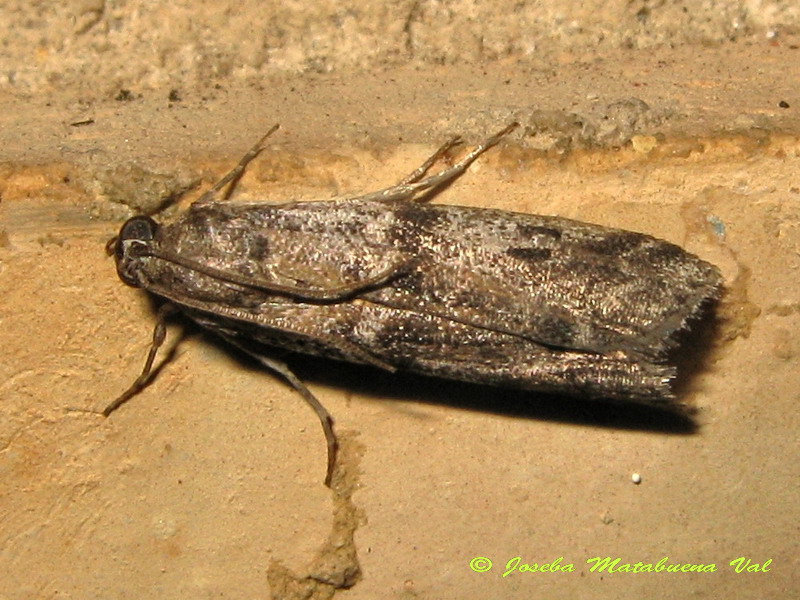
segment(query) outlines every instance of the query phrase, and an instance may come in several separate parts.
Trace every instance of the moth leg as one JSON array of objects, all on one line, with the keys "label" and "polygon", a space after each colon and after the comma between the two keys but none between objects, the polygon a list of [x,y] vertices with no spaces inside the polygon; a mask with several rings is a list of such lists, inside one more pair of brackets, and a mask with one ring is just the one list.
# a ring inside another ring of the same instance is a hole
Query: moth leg
[{"label": "moth leg", "polygon": [[407,176],[397,183],[395,187],[408,185],[419,181],[437,161],[441,159],[450,149],[462,143],[462,136],[455,136],[444,144],[419,167]]},{"label": "moth leg", "polygon": [[158,310],[156,324],[154,328],[152,341],[145,364],[140,375],[128,389],[106,407],[101,413],[107,417],[118,408],[142,390],[149,382],[152,366],[159,347],[164,343],[166,336],[166,319],[178,309],[173,305],[168,303],[161,306]]},{"label": "moth leg", "polygon": [[276,124],[246,153],[235,167],[201,196],[192,206],[201,206],[212,202],[221,189],[230,183],[231,184],[227,191],[223,196],[223,200],[229,199],[236,185],[243,174],[248,164],[258,156],[265,148],[264,142],[280,127]]},{"label": "moth leg", "polygon": [[246,347],[230,335],[221,334],[225,340],[250,356],[266,368],[282,376],[303,398],[315,412],[319,419],[325,435],[327,446],[327,470],[324,484],[330,488],[337,455],[338,443],[333,427],[333,418],[324,406],[291,370],[285,362],[261,355]]},{"label": "moth leg", "polygon": [[[506,135],[519,126],[518,122],[513,122],[499,132],[483,141],[453,166],[438,173],[415,182],[397,185],[359,197],[362,200],[393,202],[413,199],[420,192],[444,185],[452,181],[465,172],[470,165],[482,154],[500,142]],[[414,176],[415,172],[409,177]]]}]

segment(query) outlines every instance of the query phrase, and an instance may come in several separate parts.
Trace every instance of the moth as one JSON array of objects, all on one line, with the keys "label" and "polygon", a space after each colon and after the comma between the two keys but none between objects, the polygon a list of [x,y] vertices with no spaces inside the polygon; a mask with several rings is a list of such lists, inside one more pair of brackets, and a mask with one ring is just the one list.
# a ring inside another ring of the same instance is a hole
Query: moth
[{"label": "moth", "polygon": [[461,140],[453,137],[411,174],[387,189],[349,198],[284,204],[228,202],[229,195],[248,164],[263,150],[271,129],[236,166],[175,221],[161,226],[148,215],[129,219],[109,245],[121,281],[163,299],[143,372],[130,388],[103,411],[108,415],[146,385],[159,346],[164,342],[166,317],[176,310],[248,354],[290,383],[318,413],[328,444],[327,486],[335,468],[337,443],[330,414],[284,362],[269,354],[276,348],[369,365],[389,373],[400,370],[475,383],[578,396],[669,406],[675,368],[666,362],[666,353],[674,344],[674,334],[720,292],[721,278],[716,267],[672,244],[647,235],[556,217],[430,203],[433,196],[463,173],[481,155],[518,126],[514,122],[475,147],[453,165],[430,176],[427,172]]}]

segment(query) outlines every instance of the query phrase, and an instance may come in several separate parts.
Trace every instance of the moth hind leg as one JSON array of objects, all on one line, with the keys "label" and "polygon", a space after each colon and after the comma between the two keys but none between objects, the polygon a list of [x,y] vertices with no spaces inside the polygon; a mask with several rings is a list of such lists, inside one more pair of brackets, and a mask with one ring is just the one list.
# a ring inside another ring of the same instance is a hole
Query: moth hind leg
[{"label": "moth hind leg", "polygon": [[461,136],[454,136],[444,144],[421,165],[407,176],[397,183],[395,187],[404,186],[414,183],[422,179],[434,164],[446,155],[449,150],[463,142]]},{"label": "moth hind leg", "polygon": [[432,190],[448,184],[464,173],[471,164],[482,154],[499,143],[504,137],[520,125],[516,122],[512,122],[500,131],[482,142],[452,166],[433,175],[422,178],[433,163],[440,157],[438,153],[447,151],[448,142],[421,166],[398,184],[389,188],[361,196],[360,200],[366,200],[392,202],[411,200],[417,201],[426,200],[429,196],[421,199],[418,194],[426,190]]},{"label": "moth hind leg", "polygon": [[225,200],[229,199],[249,163],[257,157],[265,148],[265,142],[280,126],[276,123],[257,143],[252,146],[250,150],[246,153],[235,167],[208,190],[196,201],[192,205],[193,207],[205,205],[213,201],[218,194],[226,185],[230,184],[222,199]]},{"label": "moth hind leg", "polygon": [[338,449],[338,440],[333,428],[334,422],[329,412],[308,388],[292,371],[285,362],[264,355],[249,348],[240,342],[232,335],[217,332],[226,341],[254,359],[267,369],[283,377],[303,398],[314,411],[320,422],[326,439],[327,449],[327,468],[324,483],[327,487],[331,488],[335,468]]},{"label": "moth hind leg", "polygon": [[516,122],[512,122],[500,131],[482,142],[451,167],[422,180],[414,185],[418,187],[418,191],[429,189],[433,189],[446,184],[463,174],[472,163],[482,154],[496,145],[508,134],[520,125]]}]

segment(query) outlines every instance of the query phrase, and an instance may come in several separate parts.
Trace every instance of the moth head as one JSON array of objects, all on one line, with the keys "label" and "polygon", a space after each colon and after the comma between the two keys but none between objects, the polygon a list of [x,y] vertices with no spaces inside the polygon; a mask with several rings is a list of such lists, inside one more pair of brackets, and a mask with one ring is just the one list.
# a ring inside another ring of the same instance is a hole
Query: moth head
[{"label": "moth head", "polygon": [[107,248],[115,257],[118,275],[125,283],[134,287],[141,287],[137,272],[141,257],[147,256],[157,233],[159,226],[150,216],[136,216],[126,221],[120,229],[120,233],[109,241]]}]

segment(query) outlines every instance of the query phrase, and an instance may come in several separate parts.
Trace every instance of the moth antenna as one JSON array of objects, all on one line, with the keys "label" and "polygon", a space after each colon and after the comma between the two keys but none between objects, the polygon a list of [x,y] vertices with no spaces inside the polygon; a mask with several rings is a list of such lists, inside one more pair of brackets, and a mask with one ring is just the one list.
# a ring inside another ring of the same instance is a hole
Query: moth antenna
[{"label": "moth antenna", "polygon": [[302,300],[331,301],[340,301],[364,292],[381,287],[393,279],[408,272],[411,265],[407,262],[391,266],[373,275],[352,283],[343,283],[325,288],[311,288],[298,285],[287,285],[216,268],[195,260],[164,250],[147,249],[142,251],[142,256],[150,256],[179,265],[221,281],[274,294],[284,295]]}]

